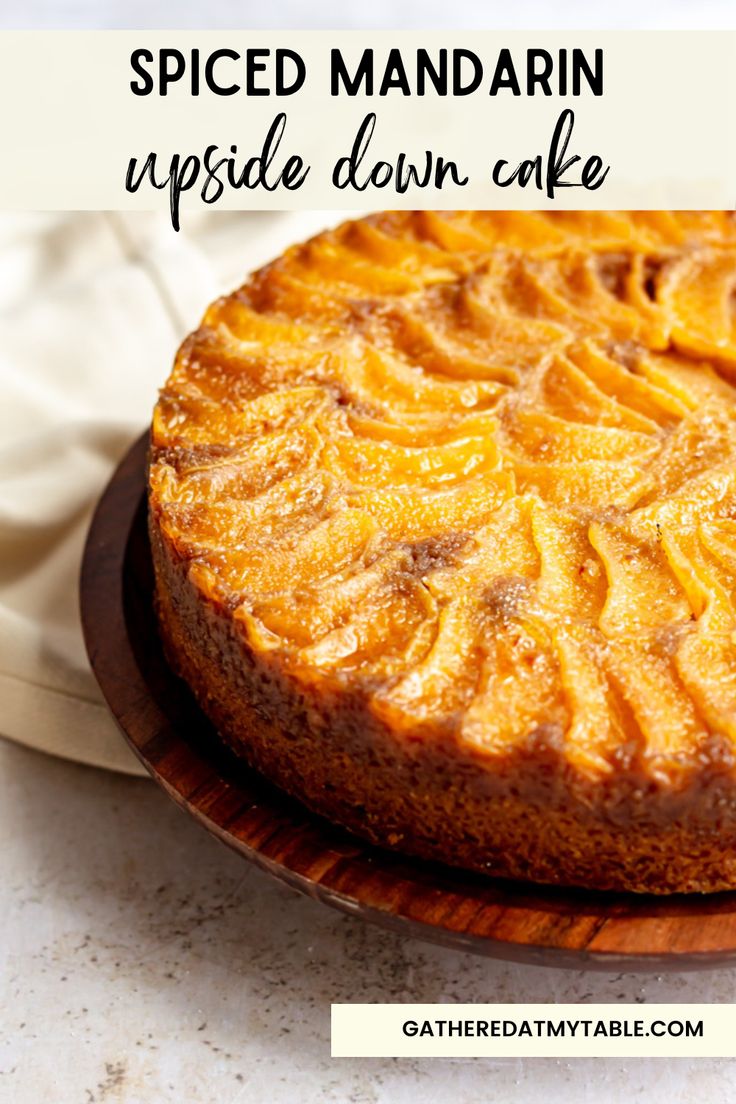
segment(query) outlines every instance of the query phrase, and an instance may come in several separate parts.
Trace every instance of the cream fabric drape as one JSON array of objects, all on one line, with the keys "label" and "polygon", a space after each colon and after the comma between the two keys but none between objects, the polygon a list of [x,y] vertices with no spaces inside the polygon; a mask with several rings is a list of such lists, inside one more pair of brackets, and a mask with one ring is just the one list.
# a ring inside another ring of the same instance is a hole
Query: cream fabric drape
[{"label": "cream fabric drape", "polygon": [[189,215],[180,234],[172,232],[165,214],[88,213],[0,215],[0,734],[41,750],[114,770],[143,773],[108,713],[86,661],[78,615],[78,574],[83,542],[94,504],[118,459],[148,422],[157,391],[167,375],[179,340],[196,325],[210,300],[240,283],[248,271],[280,252],[285,246],[340,219],[336,212]]}]

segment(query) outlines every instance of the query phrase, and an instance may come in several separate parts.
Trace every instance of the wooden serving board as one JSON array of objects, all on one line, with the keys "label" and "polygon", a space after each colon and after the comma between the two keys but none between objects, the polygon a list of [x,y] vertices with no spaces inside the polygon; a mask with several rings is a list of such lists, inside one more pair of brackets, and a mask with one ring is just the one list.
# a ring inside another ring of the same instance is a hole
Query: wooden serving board
[{"label": "wooden serving board", "polygon": [[169,795],[217,837],[252,862],[294,888],[340,910],[409,935],[477,953],[543,965],[579,968],[664,970],[736,964],[736,893],[662,898],[545,887],[498,880],[410,858],[369,845],[310,812],[247,767],[222,745],[211,725],[198,708],[184,683],[168,669],[158,637],[152,606],[152,572],[147,534],[144,491],[147,437],[143,435],[120,464],[99,503],[89,531],[81,572],[81,613],[88,655],[103,693],[126,738],[150,773]]}]

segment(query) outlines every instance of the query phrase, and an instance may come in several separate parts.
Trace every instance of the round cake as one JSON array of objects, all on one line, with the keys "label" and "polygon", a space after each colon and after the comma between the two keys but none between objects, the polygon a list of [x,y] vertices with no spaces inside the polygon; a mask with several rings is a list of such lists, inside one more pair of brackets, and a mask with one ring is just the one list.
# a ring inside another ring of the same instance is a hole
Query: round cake
[{"label": "round cake", "polygon": [[263,774],[318,813],[381,846],[502,877],[637,892],[712,891],[736,887],[736,223],[733,212],[454,213],[383,213],[344,225],[288,250],[211,308],[180,350],[153,417],[148,492],[157,610],[167,656],[229,745]]}]

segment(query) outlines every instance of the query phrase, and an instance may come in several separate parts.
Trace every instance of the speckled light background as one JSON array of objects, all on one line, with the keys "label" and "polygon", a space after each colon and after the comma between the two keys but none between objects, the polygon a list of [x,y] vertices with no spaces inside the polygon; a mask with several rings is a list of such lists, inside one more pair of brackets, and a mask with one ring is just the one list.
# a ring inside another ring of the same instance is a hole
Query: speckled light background
[{"label": "speckled light background", "polygon": [[95,1104],[267,1102],[271,1104],[409,1104],[419,1098],[423,1104],[617,1104],[637,1100],[683,1104],[734,1100],[733,1063],[725,1060],[332,1060],[329,1056],[330,1001],[734,1001],[736,970],[655,976],[573,972],[514,965],[455,952],[388,933],[295,894],[228,851],[182,813],[150,782],[72,764],[0,741],[0,1004],[0,1100],[19,1104]]}]

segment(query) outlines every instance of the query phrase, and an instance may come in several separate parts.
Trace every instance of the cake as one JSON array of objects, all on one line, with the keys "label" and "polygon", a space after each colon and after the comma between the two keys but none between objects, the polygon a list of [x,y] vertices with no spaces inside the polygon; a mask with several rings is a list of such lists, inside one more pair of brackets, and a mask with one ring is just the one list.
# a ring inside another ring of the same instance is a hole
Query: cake
[{"label": "cake", "polygon": [[148,481],[149,520],[158,618],[167,656],[228,745],[267,778],[320,815],[385,848],[496,876],[562,885],[656,893],[717,891],[736,885],[736,221],[733,212],[388,212],[344,224],[288,251],[208,309],[198,330],[183,343],[153,414]]}]

